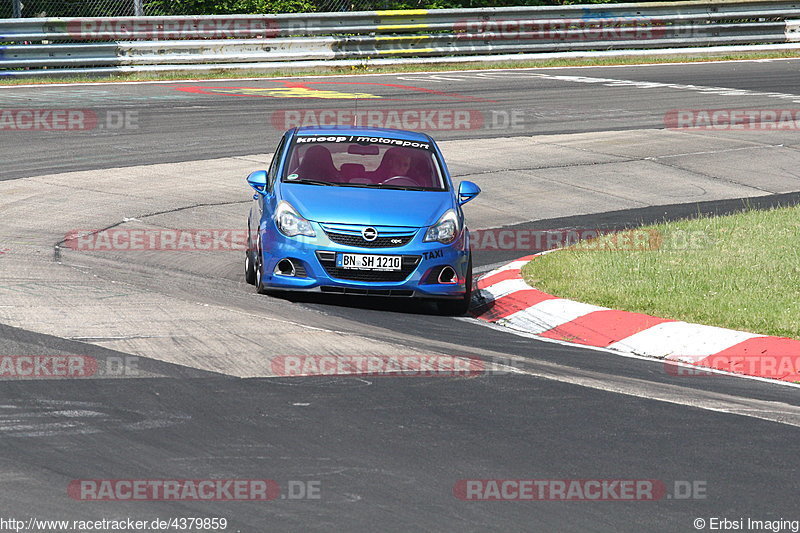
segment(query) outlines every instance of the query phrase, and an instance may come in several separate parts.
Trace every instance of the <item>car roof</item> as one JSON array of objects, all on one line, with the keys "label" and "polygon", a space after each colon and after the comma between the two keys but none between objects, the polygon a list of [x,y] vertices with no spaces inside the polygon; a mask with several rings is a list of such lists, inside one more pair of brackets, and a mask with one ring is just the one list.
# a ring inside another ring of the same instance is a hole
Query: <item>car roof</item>
[{"label": "car roof", "polygon": [[344,133],[351,135],[366,136],[377,136],[387,138],[428,142],[432,140],[428,135],[422,133],[396,129],[349,126],[333,126],[319,127],[305,126],[296,128],[296,134],[311,135],[340,135]]}]

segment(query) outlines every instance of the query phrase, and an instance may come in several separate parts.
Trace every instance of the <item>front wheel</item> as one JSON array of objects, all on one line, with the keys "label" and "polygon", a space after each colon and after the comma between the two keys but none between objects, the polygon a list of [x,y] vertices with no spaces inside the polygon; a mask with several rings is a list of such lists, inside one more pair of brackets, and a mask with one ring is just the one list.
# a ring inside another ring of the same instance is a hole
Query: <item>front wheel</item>
[{"label": "front wheel", "polygon": [[246,284],[255,285],[257,281],[256,272],[256,259],[254,256],[254,248],[251,239],[250,223],[248,219],[247,247],[246,252],[244,271]]},{"label": "front wheel", "polygon": [[263,256],[260,250],[258,250],[255,265],[255,280],[256,290],[258,294],[266,294],[270,291],[266,288],[263,283]]},{"label": "front wheel", "polygon": [[462,316],[468,312],[471,303],[472,289],[472,280],[473,276],[472,267],[472,260],[470,255],[465,284],[465,296],[457,300],[446,300],[437,302],[437,306],[440,313],[449,316]]},{"label": "front wheel", "polygon": [[256,262],[253,257],[253,253],[249,248],[246,252],[245,265],[245,281],[251,285],[255,285],[257,281],[256,266]]}]

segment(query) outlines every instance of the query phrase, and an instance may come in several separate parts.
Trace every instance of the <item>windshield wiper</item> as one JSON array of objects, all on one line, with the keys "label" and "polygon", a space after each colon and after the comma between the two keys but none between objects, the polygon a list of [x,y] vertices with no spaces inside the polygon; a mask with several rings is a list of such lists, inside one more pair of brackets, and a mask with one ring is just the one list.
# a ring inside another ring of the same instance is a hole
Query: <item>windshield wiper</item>
[{"label": "windshield wiper", "polygon": [[341,184],[337,183],[320,180],[306,179],[297,179],[295,180],[289,180],[284,183],[294,183],[307,184],[327,186],[337,186]]},{"label": "windshield wiper", "polygon": [[385,189],[400,190],[422,190],[418,187],[406,186],[400,186],[377,184],[372,184],[368,183],[364,184],[360,183],[353,184],[347,183],[343,183],[342,186],[347,186],[361,188]]},{"label": "windshield wiper", "polygon": [[380,185],[376,187],[379,188],[383,189],[400,190],[405,190],[409,191],[418,190],[423,190],[419,187],[413,186],[408,186],[386,185]]}]

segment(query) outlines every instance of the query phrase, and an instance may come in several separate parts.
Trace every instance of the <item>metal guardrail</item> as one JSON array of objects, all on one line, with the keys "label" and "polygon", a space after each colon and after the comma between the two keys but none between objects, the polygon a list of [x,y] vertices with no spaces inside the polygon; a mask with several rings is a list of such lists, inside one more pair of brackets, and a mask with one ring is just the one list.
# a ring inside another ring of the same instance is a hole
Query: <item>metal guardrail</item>
[{"label": "metal guardrail", "polygon": [[16,43],[0,47],[0,75],[39,75],[76,67],[113,71],[119,66],[174,66],[177,71],[183,66],[203,64],[246,69],[248,63],[291,61],[452,56],[592,50],[800,42],[800,2],[765,0],[703,1],[463,9],[382,11],[247,16],[79,18],[0,19],[0,42]]}]

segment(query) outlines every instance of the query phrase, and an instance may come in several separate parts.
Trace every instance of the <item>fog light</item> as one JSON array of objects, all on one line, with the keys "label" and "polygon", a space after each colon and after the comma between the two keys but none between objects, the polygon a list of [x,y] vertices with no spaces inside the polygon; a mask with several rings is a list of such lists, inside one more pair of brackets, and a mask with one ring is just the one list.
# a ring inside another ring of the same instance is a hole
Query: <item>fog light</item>
[{"label": "fog light", "polygon": [[276,275],[287,276],[291,277],[295,276],[295,268],[293,262],[289,259],[283,259],[278,262],[275,268],[274,273]]},{"label": "fog light", "polygon": [[457,274],[453,268],[449,266],[445,266],[439,274],[438,279],[439,284],[457,284],[458,282]]}]

